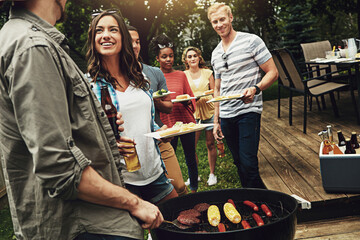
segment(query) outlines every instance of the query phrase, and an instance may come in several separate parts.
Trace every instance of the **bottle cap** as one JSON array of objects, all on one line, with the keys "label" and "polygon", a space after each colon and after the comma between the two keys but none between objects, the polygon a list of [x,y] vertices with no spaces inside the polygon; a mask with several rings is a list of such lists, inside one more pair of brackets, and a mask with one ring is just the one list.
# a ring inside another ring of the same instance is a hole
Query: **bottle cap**
[{"label": "bottle cap", "polygon": [[352,132],[353,135],[356,135],[356,132]]},{"label": "bottle cap", "polygon": [[345,141],[350,141],[350,138],[346,138]]},{"label": "bottle cap", "polygon": [[327,125],[327,128],[331,128],[331,125]]},{"label": "bottle cap", "polygon": [[336,132],[340,133],[343,131],[339,130]]}]

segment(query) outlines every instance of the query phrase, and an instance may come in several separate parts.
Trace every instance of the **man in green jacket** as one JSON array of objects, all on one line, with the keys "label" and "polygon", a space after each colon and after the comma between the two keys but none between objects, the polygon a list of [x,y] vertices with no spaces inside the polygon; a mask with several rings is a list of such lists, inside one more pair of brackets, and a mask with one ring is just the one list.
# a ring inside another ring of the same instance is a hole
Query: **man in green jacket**
[{"label": "man in green jacket", "polygon": [[[67,53],[66,37],[54,27],[56,22],[63,18],[66,0],[29,0],[15,1],[10,13],[10,18],[0,31],[0,152],[16,239],[101,239],[143,239],[143,228],[157,228],[164,219],[156,206],[137,197],[124,188],[121,172],[120,156],[115,138],[106,116],[99,103],[91,91],[90,86],[82,73]],[[117,123],[121,124],[121,114]]]}]

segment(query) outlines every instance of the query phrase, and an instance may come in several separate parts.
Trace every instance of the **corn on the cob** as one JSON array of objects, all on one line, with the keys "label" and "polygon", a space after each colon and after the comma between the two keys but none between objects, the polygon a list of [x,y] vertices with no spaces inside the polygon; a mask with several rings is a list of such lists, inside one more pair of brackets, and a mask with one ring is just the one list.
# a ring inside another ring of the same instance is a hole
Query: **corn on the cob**
[{"label": "corn on the cob", "polygon": [[208,218],[208,220],[210,224],[211,225],[217,227],[220,222],[221,218],[220,220],[220,213],[219,209],[216,205],[212,205],[208,208],[207,212]]},{"label": "corn on the cob", "polygon": [[241,220],[241,216],[234,206],[230,203],[225,203],[223,208],[226,216],[231,222],[236,224],[240,222]]}]

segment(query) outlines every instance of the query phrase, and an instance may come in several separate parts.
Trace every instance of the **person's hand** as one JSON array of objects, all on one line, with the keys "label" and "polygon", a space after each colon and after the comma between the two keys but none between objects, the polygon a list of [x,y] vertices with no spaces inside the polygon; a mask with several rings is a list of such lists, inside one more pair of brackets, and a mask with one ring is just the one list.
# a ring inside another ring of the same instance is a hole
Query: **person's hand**
[{"label": "person's hand", "polygon": [[139,202],[134,208],[130,210],[130,214],[142,221],[141,225],[143,229],[152,229],[156,228],[160,226],[164,219],[158,207],[151,203],[143,200],[139,198]]},{"label": "person's hand", "polygon": [[123,132],[124,131],[124,127],[121,125],[125,122],[124,121],[122,118],[122,115],[119,111],[117,114],[117,118],[116,123],[118,126],[118,128],[119,132]]},{"label": "person's hand", "polygon": [[213,132],[214,137],[216,141],[219,141],[223,139],[224,138],[221,128],[220,123],[214,123]]},{"label": "person's hand", "polygon": [[137,144],[134,141],[134,139],[124,136],[120,136],[120,138],[117,142],[117,146],[119,151],[122,156],[130,157],[130,154],[134,153],[134,146]]},{"label": "person's hand", "polygon": [[248,103],[254,102],[253,101],[256,91],[256,88],[254,87],[249,87],[251,88],[246,88],[243,93],[244,97],[241,98],[241,99],[245,104]]},{"label": "person's hand", "polygon": [[[172,140],[173,140],[174,137],[170,137],[166,138],[162,138],[158,140],[162,142],[164,143],[169,142]],[[160,131],[168,129],[167,125],[164,125],[159,129],[156,131]]]},{"label": "person's hand", "polygon": [[187,100],[189,101],[185,101],[179,102],[185,106],[187,106],[191,104],[192,103],[191,100]]}]

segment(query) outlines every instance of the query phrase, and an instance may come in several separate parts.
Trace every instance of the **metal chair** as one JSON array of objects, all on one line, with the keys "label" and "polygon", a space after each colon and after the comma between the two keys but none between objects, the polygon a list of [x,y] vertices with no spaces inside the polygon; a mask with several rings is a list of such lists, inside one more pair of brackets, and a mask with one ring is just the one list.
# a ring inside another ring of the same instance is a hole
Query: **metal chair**
[{"label": "metal chair", "polygon": [[[323,41],[313,42],[308,43],[304,43],[300,44],[301,47],[303,51],[305,62],[310,62],[310,60],[317,58],[325,58],[325,52],[328,51],[332,51],[331,43],[327,40]],[[332,76],[332,81],[342,83],[352,84],[351,83],[350,79],[351,75],[342,75],[337,72],[339,70],[336,65],[331,65],[331,72],[335,72]],[[323,75],[327,72],[324,71],[326,70],[316,71],[318,67],[323,68],[329,65],[317,65],[307,64],[308,71],[313,71],[312,77]],[[326,108],[325,103],[323,100],[323,107]],[[340,97],[339,92],[338,90],[338,98]],[[352,85],[353,89],[356,86]]]},{"label": "metal chair", "polygon": [[[350,87],[351,91],[352,99],[356,112],[357,112],[355,96],[353,90],[349,84],[331,82],[332,75],[337,72],[332,72],[329,67],[324,68],[327,69],[326,73],[320,76],[312,77],[311,76],[312,71],[308,72],[302,73],[296,61],[293,56],[288,49],[284,48],[285,49],[278,49],[272,51],[275,63],[278,67],[280,79],[285,82],[288,82],[288,85],[284,84],[285,88],[289,89],[291,93],[292,91],[297,92],[304,95],[304,105],[303,132],[306,133],[307,115],[307,111],[308,97],[316,97],[323,96],[329,93],[331,101],[334,115],[338,117],[339,115],[334,96],[334,91],[338,90],[343,88]],[[292,95],[290,93],[289,104],[289,124],[292,125]],[[278,106],[278,111],[280,110],[280,106]],[[277,102],[280,104],[280,101]]]}]

